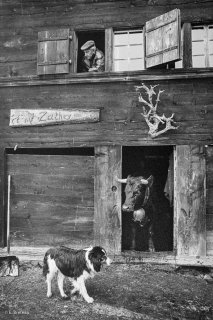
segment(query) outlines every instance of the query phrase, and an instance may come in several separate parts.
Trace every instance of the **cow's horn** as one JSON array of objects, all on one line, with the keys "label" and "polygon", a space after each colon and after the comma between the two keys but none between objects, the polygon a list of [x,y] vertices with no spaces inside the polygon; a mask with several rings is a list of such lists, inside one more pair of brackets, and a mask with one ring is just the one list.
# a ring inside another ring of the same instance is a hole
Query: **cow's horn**
[{"label": "cow's horn", "polygon": [[117,182],[123,183],[127,183],[127,179],[120,179],[116,177]]},{"label": "cow's horn", "polygon": [[143,184],[147,185],[148,183],[149,182],[145,179],[141,179],[142,184]]}]

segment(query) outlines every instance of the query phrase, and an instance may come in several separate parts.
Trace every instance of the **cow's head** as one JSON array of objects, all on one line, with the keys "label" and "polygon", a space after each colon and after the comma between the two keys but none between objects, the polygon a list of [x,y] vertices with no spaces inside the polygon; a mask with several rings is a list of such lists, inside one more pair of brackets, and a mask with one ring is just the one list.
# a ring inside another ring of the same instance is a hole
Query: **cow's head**
[{"label": "cow's head", "polygon": [[145,207],[146,204],[149,199],[150,193],[150,188],[152,187],[153,181],[153,177],[152,175],[147,179],[145,179],[141,176],[138,177],[128,176],[127,179],[117,179],[118,181],[122,183],[126,183],[125,192],[125,201],[122,207],[123,211],[130,212],[134,212],[140,209]]}]

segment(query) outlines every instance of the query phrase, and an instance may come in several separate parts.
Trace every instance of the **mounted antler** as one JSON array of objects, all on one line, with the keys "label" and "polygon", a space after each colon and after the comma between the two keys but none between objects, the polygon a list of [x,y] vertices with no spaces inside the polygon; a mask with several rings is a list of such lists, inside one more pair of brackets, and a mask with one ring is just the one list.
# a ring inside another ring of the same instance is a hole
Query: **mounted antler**
[{"label": "mounted antler", "polygon": [[[146,93],[148,97],[148,101],[145,100],[142,96],[141,92],[139,92],[139,102],[141,102],[146,105],[144,106],[143,107],[143,112],[142,114],[145,119],[146,122],[149,127],[149,132],[148,132],[153,139],[161,134],[162,134],[171,129],[176,129],[179,127],[171,125],[175,123],[173,118],[174,114],[167,118],[164,114],[160,117],[157,113],[158,102],[160,101],[160,96],[164,91],[165,90],[160,90],[158,91],[156,100],[154,104],[152,99],[153,95],[157,95],[154,89],[157,85],[148,87],[143,83],[142,82],[142,86],[135,86],[136,90],[136,91],[140,91],[141,89],[145,90]],[[161,124],[165,126],[163,128],[159,130],[159,125]],[[149,108],[148,112],[146,106]]]}]

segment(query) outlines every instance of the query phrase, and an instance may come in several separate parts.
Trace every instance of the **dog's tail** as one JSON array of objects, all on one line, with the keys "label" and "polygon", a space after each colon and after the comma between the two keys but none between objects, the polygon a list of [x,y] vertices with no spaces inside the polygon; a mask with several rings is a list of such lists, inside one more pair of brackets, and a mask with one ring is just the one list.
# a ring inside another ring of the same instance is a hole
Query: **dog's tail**
[{"label": "dog's tail", "polygon": [[48,250],[45,254],[43,262],[43,275],[45,278],[47,274],[49,271],[48,258],[49,252],[48,254]]}]

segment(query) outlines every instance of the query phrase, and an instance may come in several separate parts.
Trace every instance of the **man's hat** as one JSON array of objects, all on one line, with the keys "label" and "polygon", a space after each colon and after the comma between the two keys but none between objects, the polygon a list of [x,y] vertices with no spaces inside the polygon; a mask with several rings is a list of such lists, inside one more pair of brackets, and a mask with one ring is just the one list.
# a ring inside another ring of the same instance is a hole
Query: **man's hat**
[{"label": "man's hat", "polygon": [[81,50],[83,50],[83,51],[88,49],[95,45],[95,42],[92,40],[90,40],[88,41],[82,45]]}]

